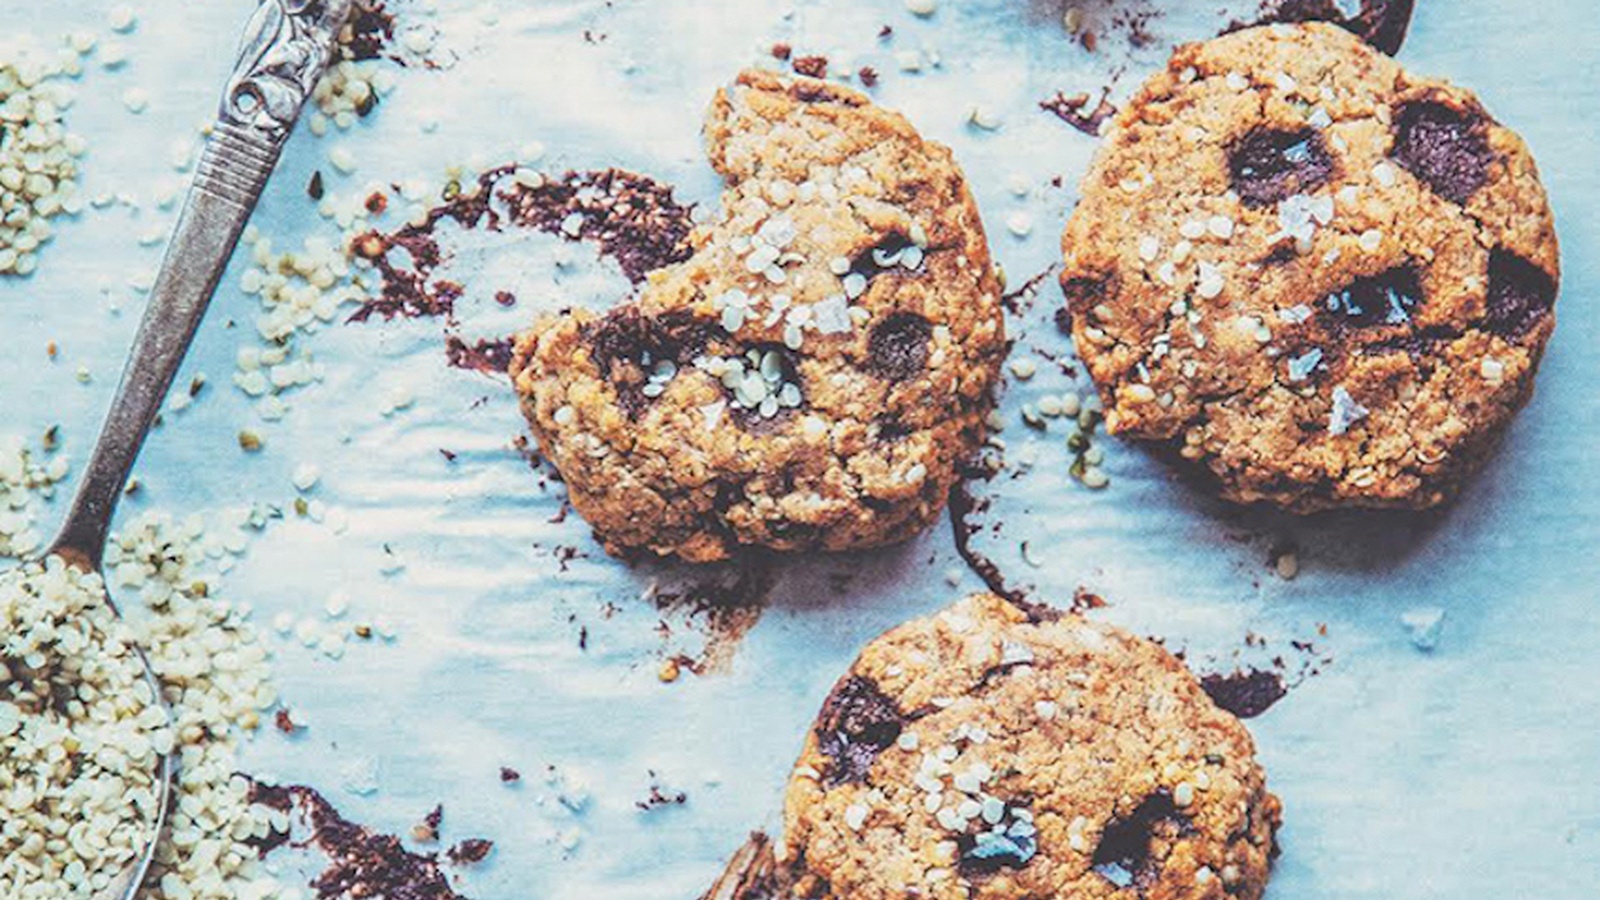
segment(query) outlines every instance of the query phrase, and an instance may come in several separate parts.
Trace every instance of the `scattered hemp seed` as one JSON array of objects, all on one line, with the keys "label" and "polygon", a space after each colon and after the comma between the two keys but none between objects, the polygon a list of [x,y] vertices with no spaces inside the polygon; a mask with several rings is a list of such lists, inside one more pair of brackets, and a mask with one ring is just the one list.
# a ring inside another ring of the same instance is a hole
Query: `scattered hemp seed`
[{"label": "scattered hemp seed", "polygon": [[136,27],[137,19],[133,10],[128,4],[119,4],[112,8],[108,14],[107,23],[112,30],[119,33],[128,33]]},{"label": "scattered hemp seed", "polygon": [[54,232],[50,220],[60,214],[74,215],[82,211],[86,202],[78,193],[79,160],[87,150],[86,140],[65,130],[61,114],[74,100],[66,82],[78,74],[76,57],[68,52],[65,59],[6,49],[0,51],[0,166],[0,275],[28,275],[37,268],[39,247],[51,240]]},{"label": "scattered hemp seed", "polygon": [[1442,607],[1421,607],[1404,612],[1401,616],[1401,622],[1408,632],[1412,643],[1419,651],[1430,652],[1437,648],[1446,613]]},{"label": "scattered hemp seed", "polygon": [[247,453],[253,453],[258,452],[263,449],[263,440],[256,432],[249,430],[244,430],[239,432],[238,437],[238,443],[240,448]]}]

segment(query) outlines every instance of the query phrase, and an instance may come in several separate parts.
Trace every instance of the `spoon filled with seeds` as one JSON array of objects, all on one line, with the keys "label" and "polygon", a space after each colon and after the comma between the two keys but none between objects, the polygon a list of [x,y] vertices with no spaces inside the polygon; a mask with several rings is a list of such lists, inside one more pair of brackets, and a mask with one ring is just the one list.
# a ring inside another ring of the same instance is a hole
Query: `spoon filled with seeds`
[{"label": "spoon filled with seeds", "polygon": [[172,799],[174,768],[183,750],[159,676],[124,625],[100,572],[111,519],[135,461],[241,234],[348,17],[350,0],[262,0],[250,20],[215,123],[162,263],[115,397],[60,533],[42,558],[0,574],[0,897],[33,900],[133,900],[152,864]]}]

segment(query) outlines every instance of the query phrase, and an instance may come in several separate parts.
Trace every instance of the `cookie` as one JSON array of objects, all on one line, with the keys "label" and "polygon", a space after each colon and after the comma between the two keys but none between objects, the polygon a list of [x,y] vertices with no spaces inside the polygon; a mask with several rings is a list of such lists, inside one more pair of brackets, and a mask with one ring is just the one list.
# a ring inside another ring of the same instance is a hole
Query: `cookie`
[{"label": "cookie", "polygon": [[828,697],[801,754],[787,791],[783,840],[774,853],[791,897],[869,900],[910,897],[1009,900],[1028,898],[1259,898],[1264,890],[1281,815],[1279,801],[1266,788],[1250,735],[1235,717],[1218,709],[1180,662],[1153,642],[1073,616],[1020,608],[993,595],[977,595],[929,618],[897,627],[870,644]]},{"label": "cookie", "polygon": [[577,308],[544,318],[518,340],[510,370],[542,453],[562,474],[575,507],[612,554],[645,551],[699,562],[725,559],[743,547],[831,551],[870,547],[904,540],[937,519],[962,464],[980,445],[1005,344],[1000,289],[975,202],[948,149],[922,138],[903,117],[874,106],[864,95],[823,81],[748,71],[714,99],[705,129],[711,163],[727,182],[719,215],[692,234],[693,256],[652,274],[636,298],[602,315]]},{"label": "cookie", "polygon": [[1062,281],[1077,351],[1099,388],[1111,432],[1159,443],[1211,473],[1225,498],[1307,512],[1337,507],[1427,508],[1449,499],[1485,460],[1516,411],[1526,403],[1553,323],[1560,264],[1553,220],[1533,159],[1521,139],[1491,118],[1471,93],[1440,81],[1417,78],[1337,26],[1269,25],[1182,48],[1120,113],[1082,186],[1082,197],[1065,230]]}]

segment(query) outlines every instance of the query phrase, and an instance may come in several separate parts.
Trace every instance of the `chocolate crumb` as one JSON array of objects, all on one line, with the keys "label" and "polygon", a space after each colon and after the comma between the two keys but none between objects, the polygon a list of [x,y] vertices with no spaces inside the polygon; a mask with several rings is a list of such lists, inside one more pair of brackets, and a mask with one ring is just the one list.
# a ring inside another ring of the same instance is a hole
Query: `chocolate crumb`
[{"label": "chocolate crumb", "polygon": [[805,76],[820,79],[826,78],[829,64],[826,57],[818,55],[813,55],[796,58],[792,64],[795,73]]},{"label": "chocolate crumb", "polygon": [[298,724],[293,721],[290,712],[287,708],[279,708],[274,715],[274,724],[278,731],[285,734],[292,734],[299,730]]},{"label": "chocolate crumb", "polygon": [[479,838],[470,838],[462,841],[446,851],[446,857],[453,864],[460,866],[480,863],[487,858],[494,848],[494,842]]},{"label": "chocolate crumb", "polygon": [[515,783],[520,781],[522,776],[516,769],[502,766],[499,771],[499,775],[501,783],[510,784]]},{"label": "chocolate crumb", "polygon": [[1084,112],[1090,101],[1090,94],[1080,93],[1071,96],[1059,91],[1054,97],[1038,103],[1040,107],[1088,136],[1098,137],[1104,123],[1116,114],[1116,107],[1109,102],[1109,88],[1104,88],[1099,101],[1091,111]]},{"label": "chocolate crumb", "polygon": [[448,335],[446,339],[446,354],[448,364],[452,367],[503,376],[509,369],[513,351],[513,340],[509,338],[499,339],[481,339],[470,346],[457,335]]}]

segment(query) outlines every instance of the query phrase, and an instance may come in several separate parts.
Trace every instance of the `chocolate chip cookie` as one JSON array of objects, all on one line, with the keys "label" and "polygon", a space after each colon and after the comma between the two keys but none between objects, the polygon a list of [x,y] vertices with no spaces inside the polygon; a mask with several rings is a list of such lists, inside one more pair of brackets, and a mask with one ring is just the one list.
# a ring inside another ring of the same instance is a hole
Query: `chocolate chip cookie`
[{"label": "chocolate chip cookie", "polygon": [[817,80],[750,71],[716,96],[706,126],[710,162],[727,181],[719,215],[692,235],[693,257],[652,274],[635,299],[604,314],[574,309],[543,319],[519,339],[510,369],[541,450],[566,479],[573,505],[613,554],[642,550],[698,562],[725,559],[742,547],[831,550],[871,547],[904,539],[936,520],[963,461],[979,446],[1005,342],[999,285],[974,200],[948,149],[923,139],[903,117],[876,107],[862,94]]},{"label": "chocolate chip cookie", "polygon": [[1063,283],[1077,350],[1100,388],[1111,432],[1162,443],[1214,476],[1224,497],[1241,502],[1265,501],[1301,513],[1336,507],[1427,508],[1449,499],[1489,454],[1512,417],[1528,400],[1554,318],[1559,271],[1557,238],[1543,187],[1528,148],[1464,89],[1414,76],[1337,26],[1271,25],[1180,48],[1119,115],[1083,185],[1082,198],[1065,231]]},{"label": "chocolate chip cookie", "polygon": [[1235,717],[1218,709],[1179,660],[1149,640],[1042,608],[1026,610],[992,595],[977,595],[933,616],[896,628],[870,644],[828,697],[791,778],[776,868],[789,896],[865,900],[913,897],[1012,900],[1027,898],[1259,898],[1267,880],[1282,808],[1266,786],[1249,733]]}]

